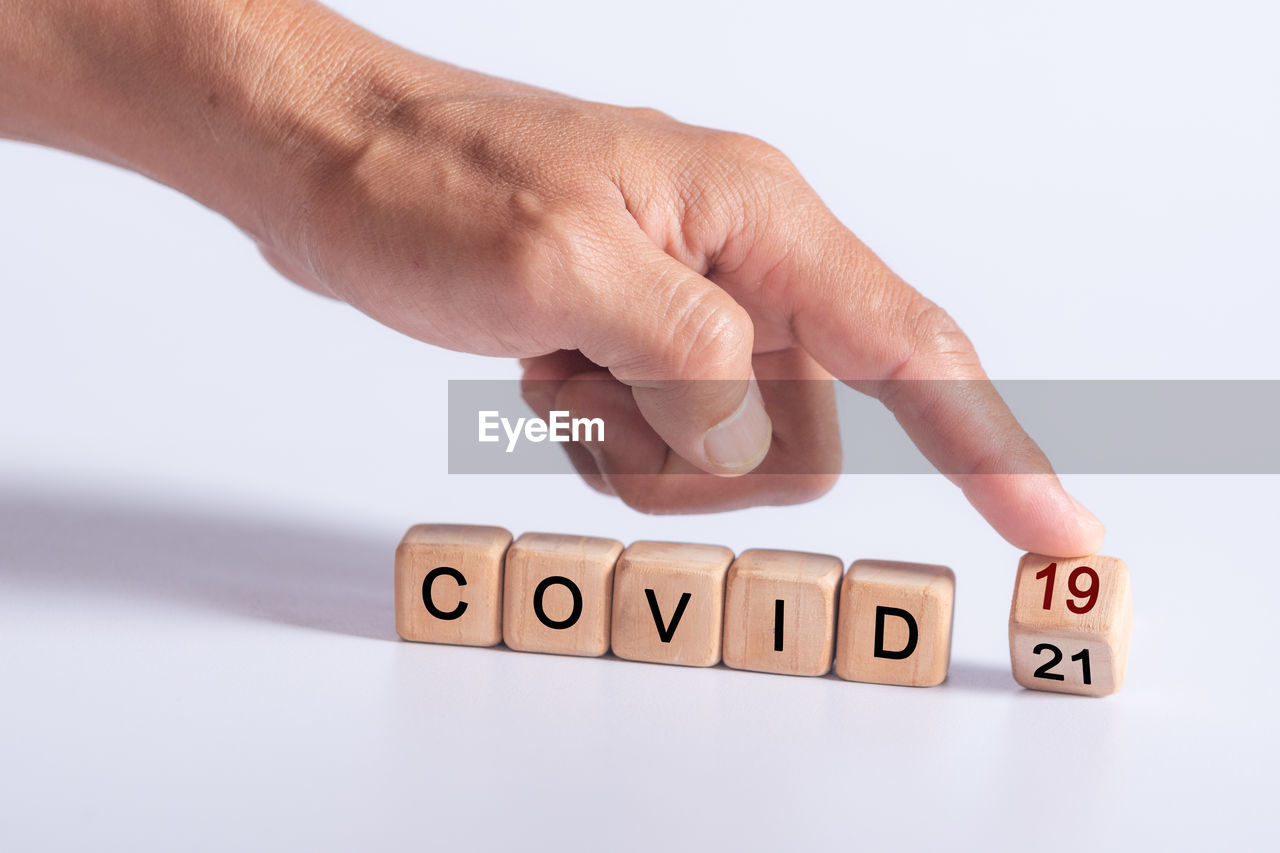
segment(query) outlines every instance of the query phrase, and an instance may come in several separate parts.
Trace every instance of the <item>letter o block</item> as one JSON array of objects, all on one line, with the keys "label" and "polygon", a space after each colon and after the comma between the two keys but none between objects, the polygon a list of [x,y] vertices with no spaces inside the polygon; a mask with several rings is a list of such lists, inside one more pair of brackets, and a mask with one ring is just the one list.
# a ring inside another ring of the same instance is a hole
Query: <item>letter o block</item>
[{"label": "letter o block", "polygon": [[1009,638],[1014,679],[1025,688],[1095,696],[1109,695],[1120,690],[1124,682],[1132,619],[1132,597],[1128,568],[1122,560],[1099,555],[1068,560],[1028,553],[1020,560],[1010,613]]},{"label": "letter o block", "polygon": [[614,654],[623,659],[695,666],[712,666],[720,662],[721,655],[726,576],[734,555],[728,548],[706,545],[640,541],[629,546],[618,561],[614,583],[612,627],[612,647]]},{"label": "letter o block", "polygon": [[836,649],[836,673],[845,680],[920,687],[936,686],[945,679],[949,668],[955,588],[954,572],[944,566],[887,561],[855,560],[844,578],[840,596],[841,608]]},{"label": "letter o block", "polygon": [[570,655],[599,656],[609,651],[614,568],[623,547],[621,542],[609,539],[526,532],[508,548],[506,559],[503,628],[505,643],[514,650]]},{"label": "letter o block", "polygon": [[776,550],[752,549],[742,553],[731,566],[727,582],[723,650],[724,663],[729,667],[784,674],[817,676],[830,671],[835,631],[836,602],[844,563],[835,556]]},{"label": "letter o block", "polygon": [[404,640],[462,645],[491,646],[502,641],[503,558],[512,540],[512,534],[503,528],[486,526],[423,524],[410,528],[395,551],[395,610],[397,632]]}]

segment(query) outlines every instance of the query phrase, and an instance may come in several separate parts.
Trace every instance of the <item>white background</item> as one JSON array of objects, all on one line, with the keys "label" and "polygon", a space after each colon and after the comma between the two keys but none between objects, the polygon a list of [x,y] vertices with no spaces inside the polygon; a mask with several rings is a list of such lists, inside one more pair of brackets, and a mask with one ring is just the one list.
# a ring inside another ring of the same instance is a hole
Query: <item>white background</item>
[{"label": "white background", "polygon": [[[1136,622],[1126,690],[1104,701],[1025,692],[1010,680],[1005,633],[1016,554],[939,477],[847,478],[816,504],[701,517],[647,518],[593,493],[573,478],[460,478],[445,474],[445,380],[516,376],[514,364],[432,350],[278,280],[234,228],[175,193],[120,171],[59,153],[0,142],[0,848],[13,849],[419,848],[742,848],[979,846],[1065,849],[1274,843],[1277,577],[1271,533],[1279,504],[1276,478],[1071,478],[1071,488],[1110,525],[1106,551],[1127,559],[1134,575]],[[657,107],[687,121],[753,132],[784,148],[838,213],[898,270],[961,320],[997,378],[1275,378],[1280,194],[1280,18],[1267,4],[815,3],[346,3],[337,6],[383,35],[439,58],[598,100]],[[398,642],[392,626],[391,553],[409,523],[448,520],[636,539],[657,538],[949,563],[959,578],[951,680],[926,690]]]}]

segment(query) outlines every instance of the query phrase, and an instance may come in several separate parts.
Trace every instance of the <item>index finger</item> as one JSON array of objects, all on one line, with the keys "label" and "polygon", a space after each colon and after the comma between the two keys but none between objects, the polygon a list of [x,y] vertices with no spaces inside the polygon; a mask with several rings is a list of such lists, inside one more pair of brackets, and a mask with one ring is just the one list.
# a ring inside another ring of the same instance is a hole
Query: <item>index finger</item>
[{"label": "index finger", "polygon": [[984,372],[972,343],[948,314],[901,279],[825,208],[807,215],[791,235],[763,236],[750,252],[772,280],[766,285],[784,296],[796,340],[827,370],[854,388],[880,398],[931,464],[961,488],[970,502],[1005,539],[1023,550],[1062,556],[1097,553],[1105,535],[1101,522],[1066,492],[1044,453],[1023,429]]}]

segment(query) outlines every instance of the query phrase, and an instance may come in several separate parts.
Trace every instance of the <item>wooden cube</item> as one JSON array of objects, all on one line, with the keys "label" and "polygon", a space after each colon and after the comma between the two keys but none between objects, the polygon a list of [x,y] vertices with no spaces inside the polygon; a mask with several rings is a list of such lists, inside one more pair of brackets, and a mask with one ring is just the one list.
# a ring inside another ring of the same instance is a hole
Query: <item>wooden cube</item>
[{"label": "wooden cube", "polygon": [[395,609],[397,633],[404,639],[413,641],[485,646],[498,644],[502,639],[503,587],[504,557],[513,535],[500,527],[435,524],[415,525],[407,532],[396,550],[395,563]]},{"label": "wooden cube", "polygon": [[945,566],[859,559],[851,565],[841,585],[839,625],[836,646],[836,674],[847,680],[922,687],[936,686],[946,678],[950,657],[955,582],[954,573]]},{"label": "wooden cube", "polygon": [[508,548],[506,562],[503,631],[506,644],[515,650],[598,657],[609,650],[613,578],[616,563],[623,549],[622,543],[610,539],[526,532]]},{"label": "wooden cube", "polygon": [[726,577],[733,558],[733,552],[725,547],[705,545],[642,541],[633,544],[623,551],[617,565],[614,582],[612,626],[612,651],[619,657],[631,660],[698,666],[712,666],[720,662],[721,656]]},{"label": "wooden cube", "polygon": [[795,675],[823,675],[830,670],[834,641],[837,595],[843,568],[843,562],[835,556],[776,550],[752,549],[742,553],[731,566],[727,581],[723,649],[724,664],[734,668]]},{"label": "wooden cube", "polygon": [[1009,634],[1013,674],[1018,683],[1027,688],[1096,696],[1108,695],[1121,689],[1124,680],[1132,618],[1132,598],[1128,568],[1122,560],[1099,555],[1068,559],[1026,553],[1019,564],[1010,615]]}]

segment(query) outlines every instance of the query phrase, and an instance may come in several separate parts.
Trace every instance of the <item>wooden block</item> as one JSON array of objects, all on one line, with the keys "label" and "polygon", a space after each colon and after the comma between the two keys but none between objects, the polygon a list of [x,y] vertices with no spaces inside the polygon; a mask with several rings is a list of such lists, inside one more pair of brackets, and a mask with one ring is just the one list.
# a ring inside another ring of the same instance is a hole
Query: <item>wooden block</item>
[{"label": "wooden block", "polygon": [[847,680],[922,687],[936,686],[946,678],[950,657],[955,582],[954,573],[945,566],[859,559],[851,565],[841,585],[839,627],[836,643],[836,674]]},{"label": "wooden block", "polygon": [[404,639],[413,641],[485,646],[497,644],[502,640],[503,567],[505,554],[513,535],[501,527],[427,524],[414,526],[407,532],[396,550],[395,565],[395,608],[397,633]]},{"label": "wooden block", "polygon": [[752,549],[742,553],[733,563],[728,573],[723,644],[724,664],[734,668],[797,675],[823,675],[830,670],[834,641],[837,594],[843,568],[842,560],[834,556],[775,550]]},{"label": "wooden block", "polygon": [[616,563],[623,549],[622,543],[609,539],[526,532],[508,548],[505,571],[504,640],[509,647],[515,650],[598,657],[609,650],[613,578]]},{"label": "wooden block", "polygon": [[1011,608],[1009,634],[1013,674],[1018,683],[1027,688],[1096,696],[1108,695],[1121,689],[1124,680],[1132,618],[1132,598],[1128,568],[1122,560],[1098,555],[1067,560],[1028,553],[1020,560]]},{"label": "wooden block", "polygon": [[698,666],[712,666],[720,662],[721,656],[726,577],[733,558],[733,552],[725,547],[705,545],[642,541],[633,544],[623,551],[617,565],[614,581],[612,627],[612,650],[619,657],[631,660]]}]

